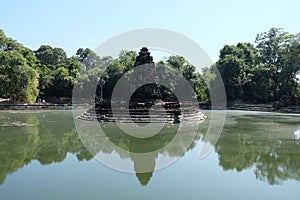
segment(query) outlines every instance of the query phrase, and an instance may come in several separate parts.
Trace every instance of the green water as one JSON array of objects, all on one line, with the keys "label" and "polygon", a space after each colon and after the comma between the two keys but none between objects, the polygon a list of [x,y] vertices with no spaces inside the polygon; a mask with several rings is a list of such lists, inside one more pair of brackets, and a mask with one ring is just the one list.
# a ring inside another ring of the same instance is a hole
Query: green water
[{"label": "green water", "polygon": [[[300,115],[280,114],[258,112],[228,111],[223,131],[213,151],[204,159],[199,159],[199,154],[209,123],[209,113],[207,113],[208,119],[201,123],[198,132],[191,145],[179,150],[175,148],[159,153],[153,159],[153,166],[158,156],[180,157],[177,161],[165,168],[154,172],[140,173],[124,173],[110,168],[97,161],[86,149],[79,138],[74,123],[71,111],[22,111],[6,112],[0,111],[0,200],[13,199],[117,199],[284,199],[294,199],[300,196],[300,140],[295,140],[294,136],[300,129]],[[143,142],[121,136],[111,123],[104,126],[109,130],[106,136],[113,142],[119,144],[121,148],[138,152],[148,151],[164,145],[174,138],[172,130],[177,130],[176,125],[165,131],[165,135],[158,136]],[[121,155],[119,151],[101,143],[100,148],[94,149],[104,155],[111,156],[118,156],[136,165],[135,157]]]}]

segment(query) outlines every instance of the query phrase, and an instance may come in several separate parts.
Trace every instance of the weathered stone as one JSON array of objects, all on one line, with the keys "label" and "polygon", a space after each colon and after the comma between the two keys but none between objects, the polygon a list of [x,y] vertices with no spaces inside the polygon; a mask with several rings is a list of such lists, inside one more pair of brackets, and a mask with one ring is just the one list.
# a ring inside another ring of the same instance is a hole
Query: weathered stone
[{"label": "weathered stone", "polygon": [[[185,109],[185,118],[183,118],[181,111],[181,105],[177,99],[162,99],[160,93],[160,86],[155,83],[156,71],[152,56],[146,47],[143,47],[136,58],[134,66],[136,67],[141,66],[136,70],[134,70],[136,80],[134,80],[132,84],[141,81],[145,82],[145,80],[138,80],[145,78],[156,84],[150,84],[144,85],[135,93],[132,96],[129,103],[129,107],[126,107],[126,102],[116,100],[112,101],[108,99],[101,101],[97,101],[94,108],[90,109],[84,114],[83,114],[78,118],[85,120],[112,121],[125,122],[148,123],[179,123],[183,120],[191,121],[196,120],[198,121],[204,119],[205,117],[201,112],[188,102],[181,102]],[[144,72],[139,70],[143,70],[143,65],[150,65],[151,71]],[[150,114],[151,108],[156,105],[154,114]],[[111,108],[113,104],[115,109],[113,114]],[[144,74],[147,77],[143,77]]]}]

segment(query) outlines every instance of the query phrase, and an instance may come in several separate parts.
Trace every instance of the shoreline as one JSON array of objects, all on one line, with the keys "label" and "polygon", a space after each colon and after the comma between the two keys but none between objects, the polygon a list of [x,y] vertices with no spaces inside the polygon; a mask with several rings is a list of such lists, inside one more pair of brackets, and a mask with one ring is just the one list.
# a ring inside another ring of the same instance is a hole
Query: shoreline
[{"label": "shoreline", "polygon": [[[48,103],[46,104],[0,104],[0,110],[72,110],[73,107],[72,104],[54,104]],[[85,108],[89,106],[90,105],[82,104],[78,104],[76,105],[77,109],[79,107]]]},{"label": "shoreline", "polygon": [[287,113],[296,114],[300,114],[300,106],[293,106],[283,107],[279,109],[274,108],[272,105],[260,104],[234,104],[226,108],[229,110],[236,110],[253,111],[269,112],[280,113]]},{"label": "shoreline", "polygon": [[[234,110],[255,111],[267,112],[284,113],[289,113],[300,114],[300,106],[295,106],[283,107],[279,109],[275,109],[272,105],[260,104],[234,104],[228,107],[225,109],[230,110]],[[0,104],[0,110],[72,110],[73,106],[72,104],[54,104],[48,103],[46,104]],[[81,107],[84,109],[89,107],[92,105],[82,104],[76,104],[76,108]],[[204,108],[200,108],[200,109],[205,110],[209,110],[208,108],[202,109]]]}]

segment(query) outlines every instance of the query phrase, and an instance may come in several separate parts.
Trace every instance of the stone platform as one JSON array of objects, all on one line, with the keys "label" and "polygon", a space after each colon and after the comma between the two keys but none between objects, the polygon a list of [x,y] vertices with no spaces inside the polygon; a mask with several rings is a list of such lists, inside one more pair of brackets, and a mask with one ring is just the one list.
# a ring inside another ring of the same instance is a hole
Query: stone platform
[{"label": "stone platform", "polygon": [[[103,101],[103,88],[105,88],[105,80],[101,78],[99,84],[100,91],[96,91],[95,106],[79,116],[79,119],[93,121],[105,122],[140,123],[180,123],[184,121],[199,121],[205,118],[203,114],[199,111],[199,107],[196,99],[190,99],[187,97],[181,97],[181,102],[176,98],[173,91],[166,89],[164,85],[159,82],[160,78],[169,77],[169,72],[164,70],[158,71],[156,66],[150,53],[146,47],[143,47],[139,52],[131,72],[132,76],[127,77],[129,81],[126,91],[128,90],[127,94],[131,94],[129,102],[118,100],[115,99],[128,99],[123,96],[117,97],[117,98],[112,95],[108,95],[107,99]],[[177,78],[176,80],[170,79],[173,85],[179,84]],[[108,91],[106,92],[110,93],[113,91]],[[121,93],[124,91],[118,91]],[[188,94],[193,95],[188,92]]]},{"label": "stone platform", "polygon": [[126,104],[119,102],[112,102],[119,105],[112,110],[110,103],[104,102],[97,104],[86,112],[80,115],[78,118],[83,120],[105,122],[138,123],[180,123],[184,121],[200,121],[206,118],[205,117],[204,114],[200,112],[200,110],[191,105],[187,102],[180,104],[176,102],[163,102],[155,102],[152,104],[138,103],[133,105],[129,105],[129,108],[126,108]]}]

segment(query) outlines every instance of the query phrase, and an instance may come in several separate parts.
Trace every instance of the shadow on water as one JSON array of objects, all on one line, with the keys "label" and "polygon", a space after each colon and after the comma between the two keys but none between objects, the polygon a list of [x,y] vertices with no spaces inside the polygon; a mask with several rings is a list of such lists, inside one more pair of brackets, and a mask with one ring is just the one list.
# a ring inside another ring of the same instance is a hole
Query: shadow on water
[{"label": "shadow on water", "polygon": [[[300,128],[300,115],[287,115],[247,112],[229,111],[226,118],[226,122],[222,133],[215,147],[215,151],[218,155],[219,159],[219,165],[225,170],[234,170],[240,172],[246,169],[253,168],[255,177],[259,180],[266,181],[271,185],[280,184],[287,180],[292,179],[300,181],[300,140],[294,140],[295,134]],[[23,113],[19,112],[9,113],[0,112],[0,185],[3,184],[8,174],[10,174],[27,165],[33,160],[37,160],[43,165],[49,165],[56,162],[62,162],[66,157],[67,153],[71,153],[75,155],[79,161],[85,160],[89,160],[93,157],[82,143],[75,129],[73,119],[69,111],[56,111],[46,112]],[[147,185],[153,174],[159,155],[166,155],[170,157],[181,157],[188,151],[194,148],[199,140],[203,140],[210,120],[201,123],[196,137],[192,138],[193,142],[186,146],[184,140],[190,140],[187,133],[187,137],[182,137],[180,141],[173,148],[163,149],[155,152],[146,161],[134,154],[123,154],[122,150],[129,151],[134,153],[147,152],[157,149],[159,149],[174,139],[176,133],[179,125],[165,127],[162,132],[152,137],[144,139],[134,137],[121,133],[113,123],[101,127],[105,129],[105,136],[96,138],[96,142],[102,145],[95,145],[95,148],[90,152],[95,155],[100,152],[106,154],[116,153],[123,159],[130,159],[133,164],[136,175],[141,185]],[[146,164],[149,170],[142,172],[138,170]],[[107,139],[112,143],[120,148],[115,148],[107,143]],[[92,135],[90,140],[95,140]]]}]

